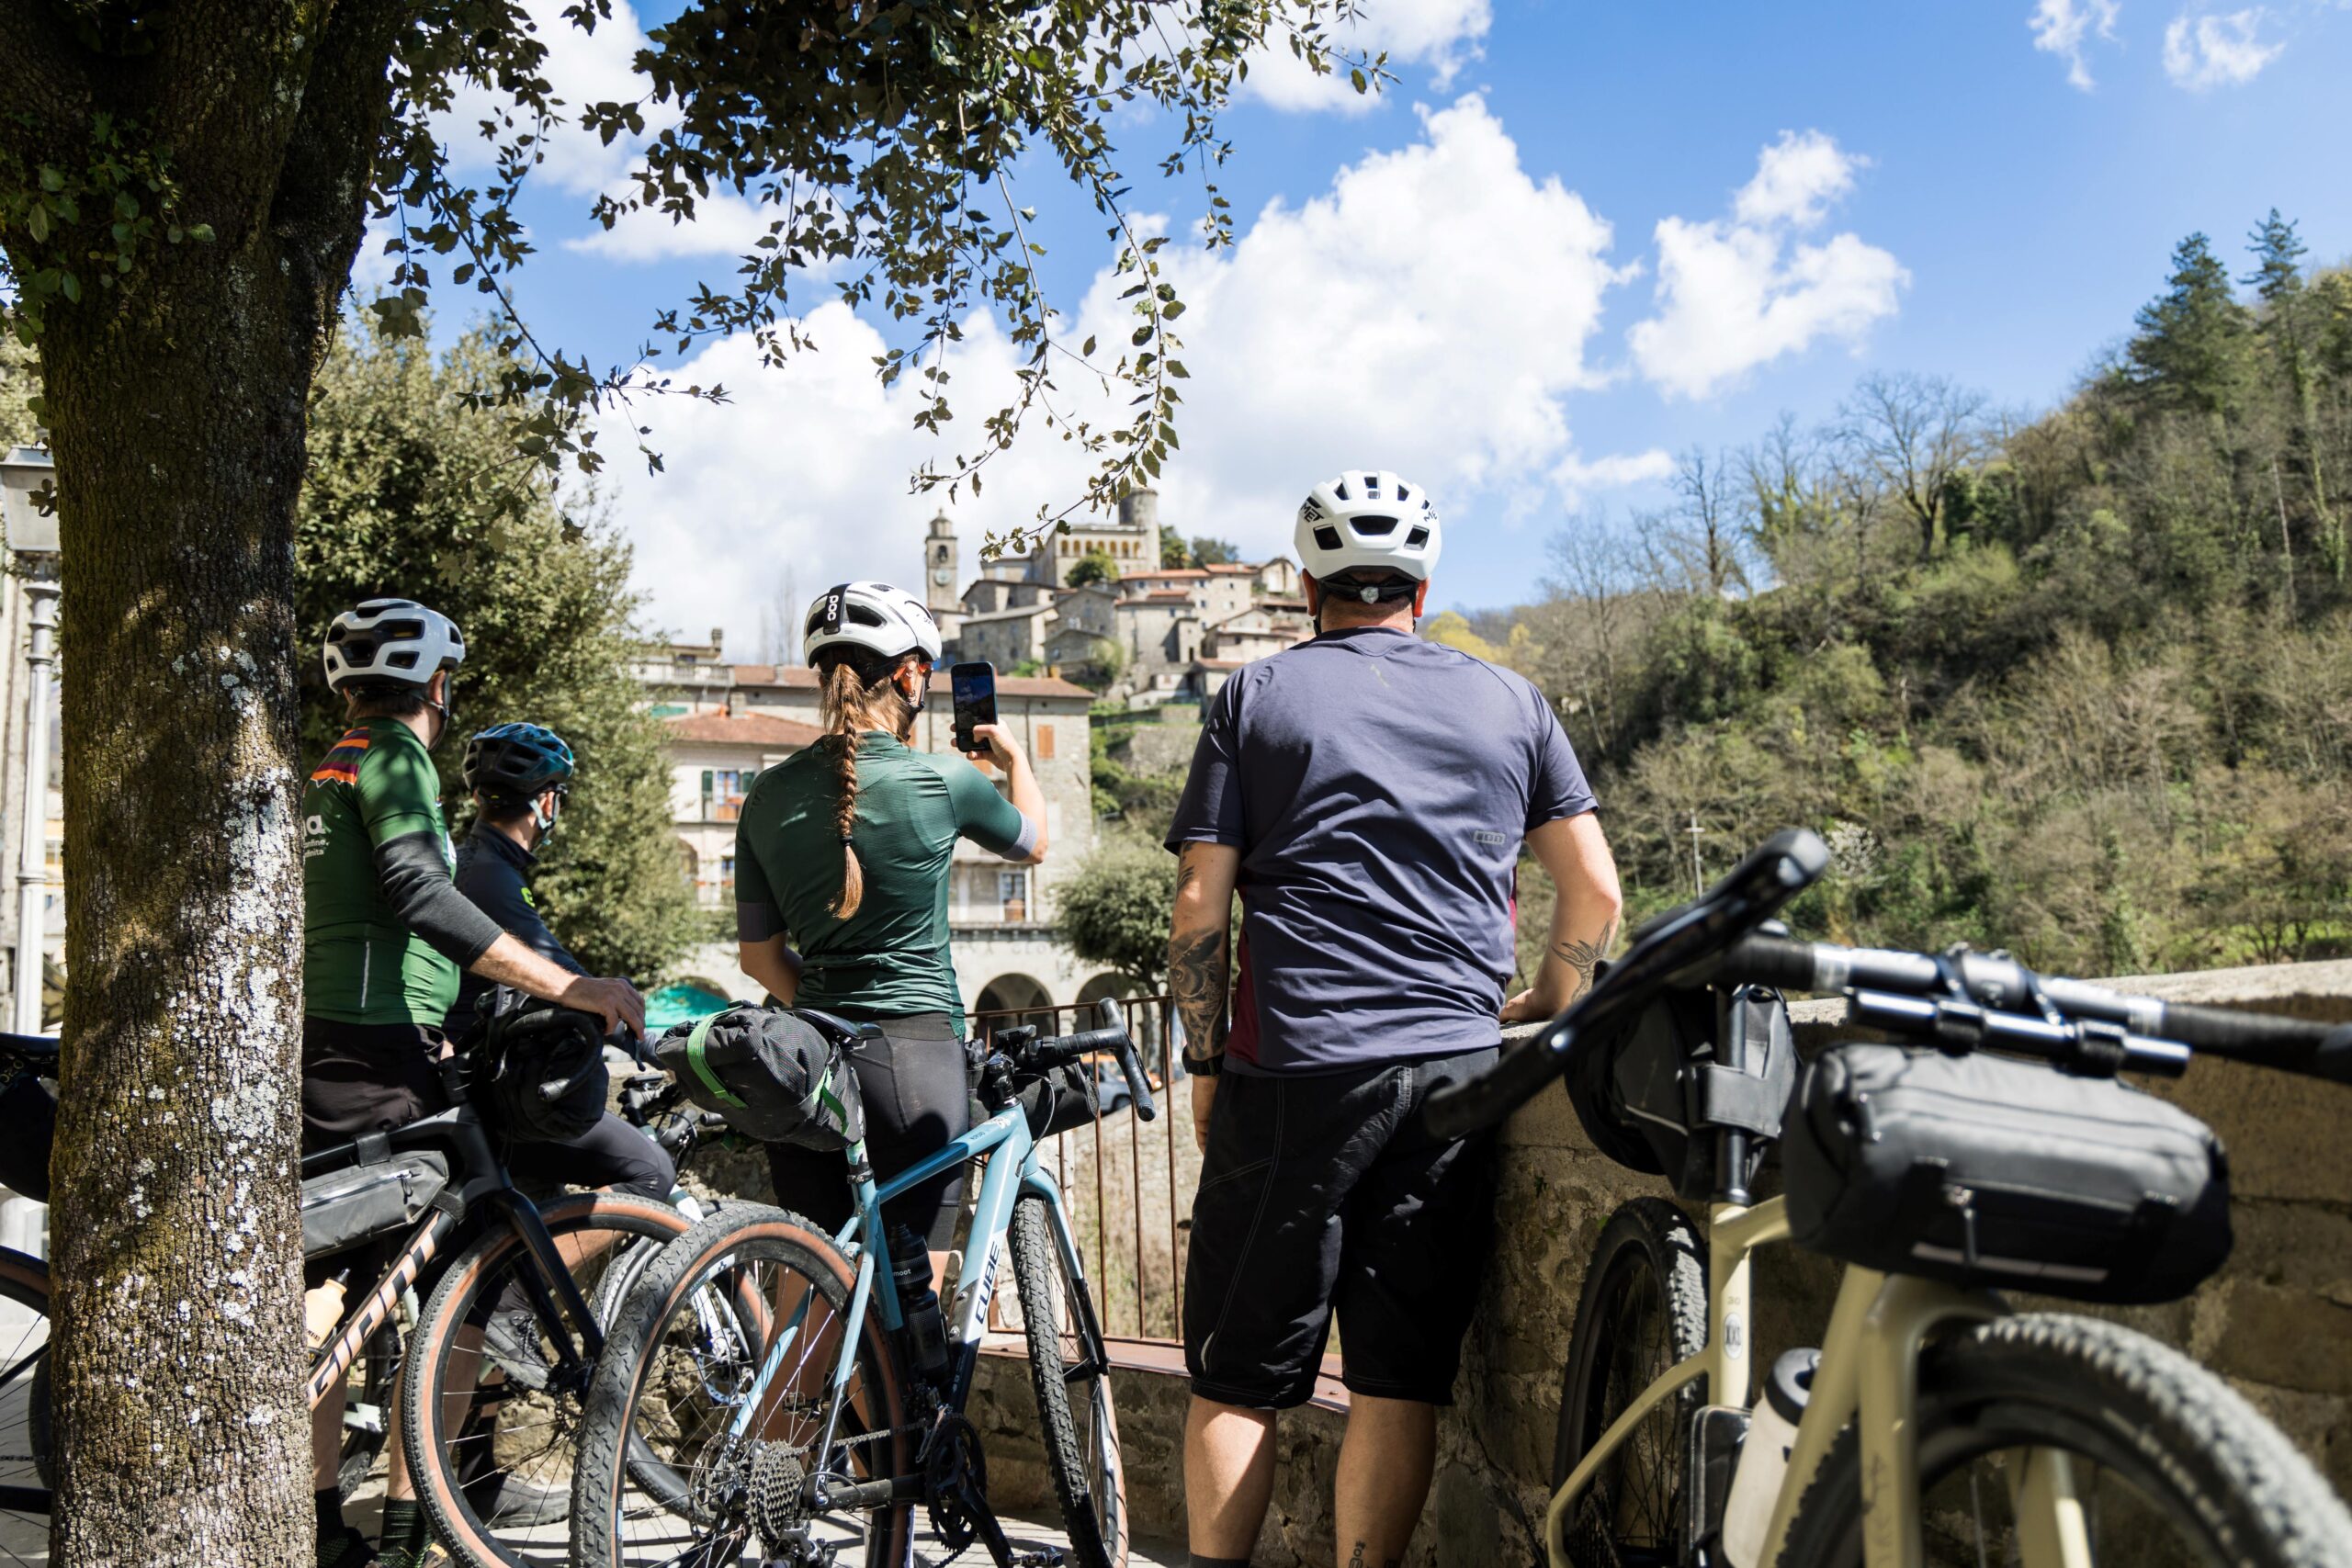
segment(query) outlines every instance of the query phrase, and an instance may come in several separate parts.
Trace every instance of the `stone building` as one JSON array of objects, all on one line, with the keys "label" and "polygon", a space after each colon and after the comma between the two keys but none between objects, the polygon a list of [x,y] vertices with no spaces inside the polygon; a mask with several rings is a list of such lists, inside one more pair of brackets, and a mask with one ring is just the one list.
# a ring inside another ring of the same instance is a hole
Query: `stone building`
[{"label": "stone building", "polygon": [[[1124,989],[1117,978],[1075,958],[1054,925],[1057,885],[1092,849],[1094,838],[1089,712],[1094,694],[1058,679],[999,676],[1000,717],[1022,739],[1046,795],[1049,858],[1038,867],[1013,866],[965,842],[954,852],[949,895],[952,946],[967,1007],[973,1010],[1021,1010],[1091,1000]],[[698,897],[717,913],[731,907],[736,851],[734,826],[756,773],[814,741],[820,731],[816,672],[799,666],[708,663],[702,647],[681,649],[648,649],[636,664],[650,708],[670,729],[673,814],[683,871],[695,885]],[[752,984],[736,965],[733,942],[721,938],[693,952],[674,978],[718,996],[745,997]],[[934,752],[951,748],[952,716],[948,676],[939,671],[912,743]]]}]

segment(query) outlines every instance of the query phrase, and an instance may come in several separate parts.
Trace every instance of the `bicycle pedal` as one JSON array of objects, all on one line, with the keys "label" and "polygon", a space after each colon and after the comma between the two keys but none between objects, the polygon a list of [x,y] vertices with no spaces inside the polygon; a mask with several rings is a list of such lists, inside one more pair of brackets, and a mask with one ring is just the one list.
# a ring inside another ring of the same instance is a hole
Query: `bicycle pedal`
[{"label": "bicycle pedal", "polygon": [[1018,1555],[1013,1559],[1014,1568],[1064,1568],[1066,1559],[1060,1549],[1048,1546],[1035,1551]]}]

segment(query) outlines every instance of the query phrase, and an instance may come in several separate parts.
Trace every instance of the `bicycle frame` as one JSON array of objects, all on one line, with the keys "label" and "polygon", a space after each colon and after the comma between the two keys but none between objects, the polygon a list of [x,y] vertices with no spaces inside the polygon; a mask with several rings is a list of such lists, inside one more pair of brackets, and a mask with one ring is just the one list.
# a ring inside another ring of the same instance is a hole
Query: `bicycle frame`
[{"label": "bicycle frame", "polygon": [[[941,1404],[960,1410],[969,1392],[985,1331],[999,1249],[1008,1234],[1014,1203],[1025,1194],[1044,1200],[1064,1266],[1078,1288],[1070,1304],[1088,1359],[1098,1367],[1108,1361],[1057,1185],[1044,1169],[1023,1108],[1017,1105],[998,1112],[886,1183],[876,1185],[862,1140],[848,1151],[857,1213],[833,1239],[857,1266],[841,1339],[841,1355],[832,1371],[826,1427],[817,1452],[829,1453],[869,1307],[892,1333],[902,1327],[903,1315],[888,1258],[881,1205],[904,1191],[983,1156],[989,1156],[978,1194],[948,1324],[951,1364]],[[812,1292],[779,1330],[730,1428],[730,1441],[744,1439],[805,1319]]]},{"label": "bicycle frame", "polygon": [[[1804,1416],[1800,1421],[1759,1563],[1778,1564],[1797,1505],[1845,1426],[1857,1423],[1860,1443],[1865,1568],[1925,1568],[1917,1467],[1917,1373],[1921,1349],[1931,1335],[1948,1325],[1987,1321],[2007,1311],[1997,1297],[1914,1278],[1849,1267],[1841,1280]],[[1711,1207],[1709,1332],[1707,1346],[1653,1382],[1604,1432],[1552,1499],[1545,1520],[1547,1551],[1554,1568],[1568,1564],[1566,1531],[1575,1504],[1604,1463],[1651,1411],[1702,1376],[1713,1404],[1744,1407],[1750,1405],[1750,1258],[1758,1247],[1789,1238],[1784,1200],[1774,1198],[1751,1207],[1722,1202]],[[2089,1568],[2088,1541],[2067,1455],[2036,1449],[2010,1477],[2023,1568]]]}]

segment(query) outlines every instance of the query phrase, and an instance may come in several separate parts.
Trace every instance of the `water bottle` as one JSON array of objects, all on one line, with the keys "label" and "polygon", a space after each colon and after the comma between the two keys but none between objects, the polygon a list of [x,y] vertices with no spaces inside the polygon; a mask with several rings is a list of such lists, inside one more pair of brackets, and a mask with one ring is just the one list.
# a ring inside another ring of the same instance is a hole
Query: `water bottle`
[{"label": "water bottle", "polygon": [[948,1361],[943,1317],[932,1277],[932,1264],[925,1241],[907,1225],[898,1225],[889,1232],[892,1269],[913,1371],[927,1380],[936,1382],[944,1378]]},{"label": "water bottle", "polygon": [[1739,1453],[1736,1469],[1725,1501],[1721,1535],[1724,1557],[1732,1568],[1757,1568],[1820,1355],[1815,1348],[1785,1351],[1773,1364]]}]

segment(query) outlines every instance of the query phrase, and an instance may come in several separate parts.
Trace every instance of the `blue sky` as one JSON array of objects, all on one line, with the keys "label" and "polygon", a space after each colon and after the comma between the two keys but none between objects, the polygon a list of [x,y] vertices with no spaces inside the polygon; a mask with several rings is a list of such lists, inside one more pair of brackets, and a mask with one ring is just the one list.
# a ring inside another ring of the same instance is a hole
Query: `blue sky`
[{"label": "blue sky", "polygon": [[[1161,486],[1170,521],[1267,552],[1287,538],[1289,505],[1329,468],[1379,462],[1433,488],[1449,525],[1438,602],[1491,606],[1532,593],[1548,534],[1575,509],[1656,505],[1666,453],[1748,441],[1781,411],[1823,419],[1859,375],[1880,369],[1946,373],[2010,405],[2047,407],[2161,287],[2172,243],[2201,228],[2234,258],[2244,232],[2273,205],[2299,221],[2314,261],[2352,258],[2352,166],[2341,155],[2352,66],[2352,3],[2286,0],[2252,7],[2135,0],[1910,0],[1903,5],[1593,5],[1538,0],[1368,0],[1362,37],[1394,52],[1400,81],[1369,105],[1308,84],[1276,61],[1227,121],[1238,152],[1220,177],[1241,221],[1234,253],[1179,260],[1192,385],[1182,454]],[[607,489],[658,623],[675,629],[722,625],[749,657],[779,601],[846,576],[910,577],[930,502],[906,495],[906,473],[928,450],[865,372],[881,324],[851,321],[816,284],[805,295],[823,353],[785,372],[758,372],[741,345],[710,349],[692,369],[738,391],[725,410],[663,402],[644,411],[669,466],[659,478],[621,458]],[[594,240],[588,195],[624,174],[627,151],[559,147],[525,208],[540,252],[521,279],[520,300],[540,333],[603,363],[629,361],[655,313],[702,277],[722,282],[755,214],[718,212],[699,235],[650,224],[618,243]],[[1076,323],[1116,319],[1099,223],[1045,172],[1027,180],[1053,299]],[[1043,444],[992,468],[984,503],[955,506],[971,570],[979,534],[1069,495],[1080,470]],[[598,40],[563,39],[550,74],[576,98],[619,96],[637,35],[678,7],[624,4]],[[1008,360],[985,329],[957,363],[970,425]],[[1200,209],[1197,186],[1138,178],[1132,205],[1184,231]],[[1130,169],[1149,171],[1169,130],[1138,114],[1121,125]],[[440,325],[454,331],[471,297],[451,296]]]}]

